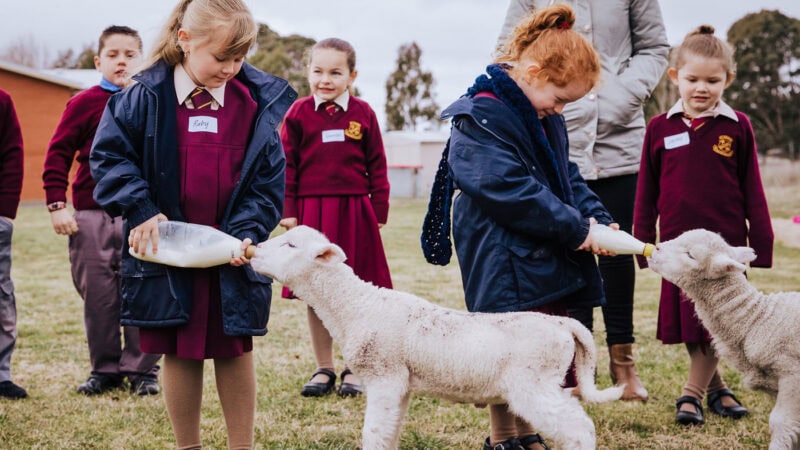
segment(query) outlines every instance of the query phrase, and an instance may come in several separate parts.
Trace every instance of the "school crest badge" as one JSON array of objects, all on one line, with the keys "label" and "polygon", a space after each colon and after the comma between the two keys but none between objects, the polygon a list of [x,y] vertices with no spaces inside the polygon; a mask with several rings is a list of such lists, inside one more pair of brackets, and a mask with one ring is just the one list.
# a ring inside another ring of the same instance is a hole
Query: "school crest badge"
[{"label": "school crest badge", "polygon": [[363,137],[363,135],[360,122],[350,121],[349,126],[347,130],[345,130],[345,135],[350,138],[356,140],[361,140]]},{"label": "school crest badge", "polygon": [[732,144],[733,142],[733,138],[727,135],[720,135],[718,139],[718,143],[712,146],[714,152],[721,155],[725,157],[731,157],[733,154]]}]

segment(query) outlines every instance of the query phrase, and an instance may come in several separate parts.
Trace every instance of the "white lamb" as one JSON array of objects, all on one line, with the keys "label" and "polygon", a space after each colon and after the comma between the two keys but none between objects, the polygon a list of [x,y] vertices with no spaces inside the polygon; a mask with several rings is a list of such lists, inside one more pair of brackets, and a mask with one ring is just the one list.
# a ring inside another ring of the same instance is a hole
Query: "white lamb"
[{"label": "white lamb", "polygon": [[649,260],[649,267],[683,290],[694,302],[697,315],[713,336],[713,343],[720,355],[728,359],[743,374],[745,381],[750,387],[767,391],[776,396],[776,402],[769,419],[771,434],[770,450],[800,448],[800,292],[784,292],[765,295],[750,284],[744,274],[747,263],[755,259],[755,252],[749,247],[731,247],[719,235],[706,230],[690,230],[672,240],[659,244]]},{"label": "white lamb", "polygon": [[594,383],[595,349],[592,334],[576,320],[531,312],[492,314],[469,313],[440,307],[411,294],[377,287],[356,277],[346,264],[343,251],[314,229],[300,226],[258,245],[251,265],[258,272],[272,276],[313,307],[335,340],[340,343],[345,361],[360,377],[365,389],[367,405],[362,433],[362,448],[369,450],[397,448],[403,419],[407,411],[410,394],[414,392],[461,402],[481,404],[507,403],[510,409],[564,449],[595,449],[595,426],[577,400],[560,386],[574,356],[581,397],[590,402],[605,402],[621,398],[622,386],[598,391]]}]

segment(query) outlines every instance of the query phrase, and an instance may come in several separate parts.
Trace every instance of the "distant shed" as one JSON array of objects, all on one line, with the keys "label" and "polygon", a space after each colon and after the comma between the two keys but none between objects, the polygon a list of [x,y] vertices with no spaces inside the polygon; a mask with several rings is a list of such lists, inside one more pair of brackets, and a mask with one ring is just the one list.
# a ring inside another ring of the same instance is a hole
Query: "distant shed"
[{"label": "distant shed", "polygon": [[425,197],[429,195],[435,174],[446,142],[449,135],[445,132],[388,131],[382,134],[387,157],[391,187],[391,195],[395,197],[408,197],[412,198]]},{"label": "distant shed", "polygon": [[[23,135],[25,165],[22,196],[23,201],[44,201],[45,196],[42,184],[42,173],[45,154],[50,140],[63,112],[67,101],[77,92],[99,82],[100,74],[94,70],[94,83],[89,84],[85,81],[75,79],[74,71],[43,71],[0,60],[0,87],[11,95],[18,115]],[[78,71],[86,78],[86,71]]]}]

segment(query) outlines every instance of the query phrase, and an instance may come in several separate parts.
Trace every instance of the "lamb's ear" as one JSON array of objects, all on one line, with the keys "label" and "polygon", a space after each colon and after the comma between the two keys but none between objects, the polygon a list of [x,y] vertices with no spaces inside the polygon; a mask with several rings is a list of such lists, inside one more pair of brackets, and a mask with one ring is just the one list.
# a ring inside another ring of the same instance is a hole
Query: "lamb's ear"
[{"label": "lamb's ear", "polygon": [[709,273],[712,277],[712,279],[720,278],[730,273],[741,273],[746,270],[746,266],[726,255],[720,254],[713,256],[710,262]]},{"label": "lamb's ear", "polygon": [[734,258],[739,262],[743,264],[746,264],[756,259],[756,255],[755,251],[751,248],[747,247],[733,247],[734,254]]},{"label": "lamb's ear", "polygon": [[343,262],[346,258],[346,257],[342,249],[338,246],[332,243],[327,243],[317,247],[315,250],[315,261],[326,264],[337,264]]}]

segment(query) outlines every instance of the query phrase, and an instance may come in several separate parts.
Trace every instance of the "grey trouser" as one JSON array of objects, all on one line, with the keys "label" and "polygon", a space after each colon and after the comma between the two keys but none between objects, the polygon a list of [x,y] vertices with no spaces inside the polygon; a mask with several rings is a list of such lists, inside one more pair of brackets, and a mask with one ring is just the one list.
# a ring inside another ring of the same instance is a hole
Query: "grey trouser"
[{"label": "grey trouser", "polygon": [[76,289],[84,301],[84,320],[91,364],[93,373],[110,374],[126,376],[157,375],[159,368],[157,364],[160,355],[142,353],[139,346],[139,331],[137,327],[120,326],[120,273],[122,244],[122,218],[112,218],[101,210],[77,210],[74,215],[80,231],[69,238],[69,253],[73,282]]},{"label": "grey trouser", "polygon": [[17,336],[16,319],[16,308],[13,283],[10,277],[11,263],[11,243],[13,231],[13,223],[7,218],[0,216],[0,382],[11,380],[10,370],[11,356],[15,346]]}]

